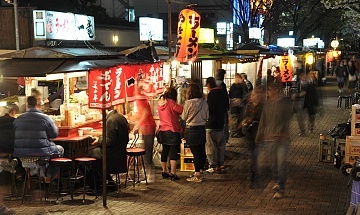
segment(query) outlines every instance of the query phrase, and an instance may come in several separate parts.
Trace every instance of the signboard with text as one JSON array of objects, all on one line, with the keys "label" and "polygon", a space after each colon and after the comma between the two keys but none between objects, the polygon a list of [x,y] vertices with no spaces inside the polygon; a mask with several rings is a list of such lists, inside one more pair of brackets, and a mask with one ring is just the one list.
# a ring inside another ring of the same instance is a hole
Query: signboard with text
[{"label": "signboard with text", "polygon": [[88,75],[88,84],[89,108],[100,109],[106,109],[112,106],[120,104],[125,102],[125,98],[128,101],[135,101],[135,87],[138,87],[141,83],[141,89],[143,94],[150,97],[157,95],[163,92],[164,83],[163,76],[162,63],[155,63],[153,64],[125,65],[121,65],[107,69],[95,70],[91,70]]},{"label": "signboard with text", "polygon": [[139,25],[140,37],[140,41],[147,41],[151,40],[156,41],[162,41],[163,39],[163,20],[161,19],[145,17],[139,17]]},{"label": "signboard with text", "polygon": [[95,40],[95,33],[94,18],[95,17],[91,16],[69,13],[58,12],[42,10],[33,10],[34,36],[35,40],[57,39],[58,40]]},{"label": "signboard with text", "polygon": [[292,65],[291,60],[292,59],[288,56],[281,56],[280,63],[281,81],[283,82],[287,82],[292,81],[293,73]]}]

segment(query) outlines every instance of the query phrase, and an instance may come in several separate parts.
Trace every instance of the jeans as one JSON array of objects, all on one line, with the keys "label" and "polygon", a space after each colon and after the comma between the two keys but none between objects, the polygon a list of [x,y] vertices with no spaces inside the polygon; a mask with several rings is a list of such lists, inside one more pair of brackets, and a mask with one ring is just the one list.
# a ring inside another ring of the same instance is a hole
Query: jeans
[{"label": "jeans", "polygon": [[290,139],[285,139],[279,140],[278,138],[277,140],[267,141],[264,142],[264,147],[263,149],[266,154],[267,155],[271,165],[271,170],[273,178],[274,181],[279,185],[280,189],[280,190],[284,190],[287,179],[287,168],[286,157],[288,153],[290,143]]},{"label": "jeans", "polygon": [[153,165],[153,154],[154,140],[155,134],[151,135],[143,135],[143,141],[144,141],[142,146],[141,147],[145,149],[144,161],[146,166],[148,166],[148,167]]},{"label": "jeans", "polygon": [[239,134],[239,127],[240,123],[242,120],[242,115],[240,114],[230,114],[230,120],[231,118],[230,123],[231,121],[230,127],[231,135],[235,135]]},{"label": "jeans", "polygon": [[206,146],[206,154],[211,168],[212,167],[219,167],[223,165],[224,164],[225,150],[225,142],[223,132],[223,130],[208,130],[206,133],[206,137],[207,141]]},{"label": "jeans", "polygon": [[192,153],[194,158],[194,162],[195,172],[199,172],[204,169],[204,168],[206,161],[205,144],[202,144],[198,145],[190,146],[190,149]]}]

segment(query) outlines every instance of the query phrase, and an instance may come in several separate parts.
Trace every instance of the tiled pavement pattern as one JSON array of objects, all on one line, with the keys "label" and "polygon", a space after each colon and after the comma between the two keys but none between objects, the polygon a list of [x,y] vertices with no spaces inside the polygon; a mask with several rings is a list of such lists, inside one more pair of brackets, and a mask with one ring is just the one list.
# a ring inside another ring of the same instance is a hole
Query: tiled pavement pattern
[{"label": "tiled pavement pattern", "polygon": [[[284,199],[277,200],[271,199],[274,193],[271,189],[274,183],[270,181],[271,175],[266,171],[262,171],[261,180],[263,186],[257,189],[249,189],[250,174],[248,157],[249,153],[245,143],[240,139],[231,139],[232,147],[227,148],[226,174],[206,174],[204,183],[194,183],[186,182],[186,177],[191,173],[187,172],[179,172],[180,181],[172,181],[161,178],[161,168],[156,168],[156,182],[150,184],[148,190],[143,183],[133,191],[131,185],[124,189],[116,198],[109,194],[107,201],[108,208],[103,208],[101,198],[94,202],[88,202],[84,204],[80,201],[81,195],[76,197],[75,201],[71,202],[68,197],[64,197],[65,201],[60,204],[56,204],[49,202],[30,201],[21,205],[21,201],[5,201],[3,202],[17,214],[138,214],[263,214],[344,214],[349,204],[349,195],[350,187],[346,187],[350,177],[342,175],[331,163],[324,163],[317,160],[319,133],[325,133],[336,124],[346,122],[349,116],[350,110],[336,110],[337,100],[336,80],[328,79],[327,85],[318,88],[323,94],[325,117],[317,119],[314,132],[302,137],[297,136],[299,132],[295,117],[292,118],[291,129],[292,144],[287,158],[289,165],[288,181]],[[3,193],[7,191],[7,187],[4,185],[0,187]],[[95,198],[88,195],[87,199]]]}]

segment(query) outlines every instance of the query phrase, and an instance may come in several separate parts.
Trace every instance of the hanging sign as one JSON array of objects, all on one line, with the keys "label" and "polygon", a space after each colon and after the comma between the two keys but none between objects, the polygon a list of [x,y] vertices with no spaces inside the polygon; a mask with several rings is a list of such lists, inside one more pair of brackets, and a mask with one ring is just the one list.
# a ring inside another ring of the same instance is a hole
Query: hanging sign
[{"label": "hanging sign", "polygon": [[292,81],[292,76],[293,72],[291,60],[289,56],[281,56],[280,63],[281,81],[283,82],[287,82]]},{"label": "hanging sign", "polygon": [[106,109],[112,106],[111,98],[111,92],[113,92],[113,88],[112,84],[113,82],[111,74],[112,74],[112,70],[110,69],[104,70],[106,69],[102,70],[91,70],[88,75],[88,86],[89,104],[89,108],[102,109]]},{"label": "hanging sign", "polygon": [[180,12],[178,20],[177,36],[177,40],[175,53],[175,57],[177,61],[182,62],[187,62],[191,61],[193,62],[197,59],[198,53],[198,48],[199,50],[198,44],[200,24],[200,19],[201,19],[200,15],[196,12],[190,9],[185,9]]}]

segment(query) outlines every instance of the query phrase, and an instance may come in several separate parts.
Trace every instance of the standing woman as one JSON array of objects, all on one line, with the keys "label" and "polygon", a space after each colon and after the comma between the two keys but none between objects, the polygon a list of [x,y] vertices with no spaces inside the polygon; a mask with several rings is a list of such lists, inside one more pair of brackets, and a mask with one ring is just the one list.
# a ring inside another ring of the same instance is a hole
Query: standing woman
[{"label": "standing woman", "polygon": [[205,146],[206,140],[206,132],[205,125],[209,116],[208,103],[203,99],[203,95],[201,91],[199,86],[195,84],[190,84],[187,90],[186,98],[187,98],[184,105],[184,109],[182,115],[182,119],[186,122],[185,133],[185,138],[187,145],[189,145],[194,158],[195,173],[191,177],[187,178],[187,181],[192,182],[202,182],[203,178],[201,174],[204,168],[206,160]]},{"label": "standing woman", "polygon": [[344,87],[345,77],[345,73],[346,67],[344,65],[343,61],[338,61],[337,64],[335,71],[336,76],[338,84],[339,93],[342,93],[342,88]]},{"label": "standing woman", "polygon": [[[162,178],[171,178],[171,180],[178,180],[179,178],[176,174],[176,161],[180,143],[181,143],[180,132],[182,132],[182,128],[178,119],[183,110],[182,106],[176,103],[177,97],[177,91],[171,87],[167,87],[164,93],[160,98],[158,102],[158,108],[157,106],[160,121],[159,126],[159,136],[161,137],[159,141],[162,145],[161,159],[162,173]],[[170,174],[168,173],[167,168],[167,160],[169,156],[170,162]]]}]

